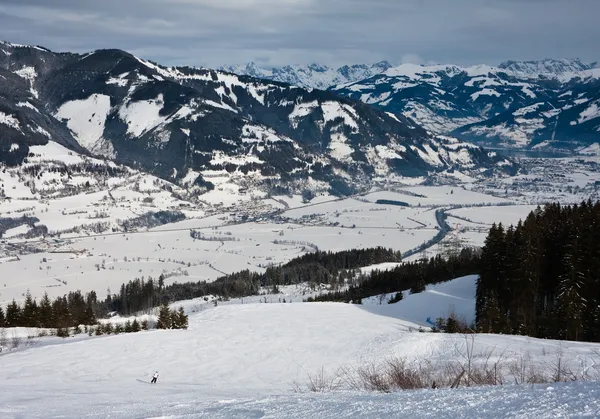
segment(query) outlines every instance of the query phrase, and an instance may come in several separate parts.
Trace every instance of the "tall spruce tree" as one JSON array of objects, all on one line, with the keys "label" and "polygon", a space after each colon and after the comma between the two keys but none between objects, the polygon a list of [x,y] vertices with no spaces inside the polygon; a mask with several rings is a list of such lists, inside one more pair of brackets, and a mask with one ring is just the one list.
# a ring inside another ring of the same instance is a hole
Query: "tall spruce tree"
[{"label": "tall spruce tree", "polygon": [[6,309],[6,319],[5,321],[6,327],[15,327],[22,326],[21,320],[22,318],[22,311],[20,307],[13,298],[12,303],[9,303]]},{"label": "tall spruce tree", "polygon": [[172,319],[171,312],[167,304],[165,303],[160,307],[159,314],[157,322],[157,328],[160,329],[168,329],[172,328]]},{"label": "tall spruce tree", "polygon": [[52,310],[52,304],[49,298],[47,293],[44,293],[44,295],[40,301],[38,310],[39,316],[40,326],[45,328],[54,327],[54,322]]},{"label": "tall spruce tree", "polygon": [[26,327],[38,327],[40,324],[39,320],[39,316],[37,302],[33,298],[29,290],[28,290],[25,297],[25,300],[22,312],[21,324]]}]

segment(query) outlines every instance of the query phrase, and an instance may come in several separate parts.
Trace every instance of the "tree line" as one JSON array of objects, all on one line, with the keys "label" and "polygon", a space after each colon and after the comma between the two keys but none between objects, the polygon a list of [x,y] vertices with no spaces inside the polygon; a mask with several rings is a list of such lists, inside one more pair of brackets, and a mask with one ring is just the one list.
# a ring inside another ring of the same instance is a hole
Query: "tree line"
[{"label": "tree line", "polygon": [[[69,328],[79,328],[79,326],[93,326],[98,324],[98,318],[107,317],[109,314],[107,302],[113,300],[109,295],[106,300],[101,301],[97,299],[96,293],[93,291],[84,295],[79,291],[74,291],[64,296],[51,300],[46,292],[39,302],[27,292],[24,303],[20,305],[14,300],[8,304],[5,311],[0,307],[0,327],[30,327],[59,329],[63,335],[68,335]],[[170,309],[165,303],[160,309],[156,329],[188,329],[188,317],[182,308],[176,311]],[[135,332],[148,329],[148,322],[139,323],[134,319],[134,323],[126,322],[124,326],[117,325],[113,326],[109,323],[102,325],[102,328],[96,329],[96,334],[106,333]],[[131,310],[131,305],[127,308]]]},{"label": "tree line", "polygon": [[600,341],[600,202],[593,203],[589,200],[578,205],[566,206],[550,204],[532,211],[522,223],[506,228],[501,224],[492,226],[483,246],[476,295],[476,320],[478,329],[485,332],[518,334],[557,339]]},{"label": "tree line", "polygon": [[116,312],[123,315],[128,315],[172,302],[210,296],[217,296],[227,299],[257,295],[262,287],[273,287],[279,285],[293,285],[299,283],[340,285],[356,276],[355,269],[372,264],[387,262],[400,262],[401,253],[381,247],[366,249],[355,249],[341,252],[319,251],[303,255],[280,266],[269,266],[263,274],[245,270],[222,276],[211,282],[204,281],[177,283],[165,285],[163,275],[156,280],[150,278],[146,280],[137,278],[122,285],[119,293],[110,295],[96,306],[97,313]]},{"label": "tree line", "polygon": [[463,248],[458,255],[453,255],[445,259],[440,255],[427,259],[423,259],[412,262],[406,262],[393,269],[384,271],[374,270],[370,274],[359,276],[356,284],[351,286],[347,289],[321,295],[307,299],[307,301],[333,301],[360,304],[363,298],[384,294],[397,293],[393,298],[394,302],[401,299],[400,291],[409,290],[412,294],[424,291],[426,286],[450,280],[458,277],[477,273],[480,261],[480,252],[474,248]]}]

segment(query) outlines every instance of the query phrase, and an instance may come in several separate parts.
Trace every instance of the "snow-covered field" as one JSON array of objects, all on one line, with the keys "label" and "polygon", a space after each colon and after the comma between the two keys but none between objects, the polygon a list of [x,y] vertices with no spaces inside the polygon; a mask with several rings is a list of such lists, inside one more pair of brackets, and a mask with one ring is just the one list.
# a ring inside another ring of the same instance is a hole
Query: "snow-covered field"
[{"label": "snow-covered field", "polygon": [[[190,206],[159,187],[161,180],[138,174],[132,179],[114,184],[110,191],[100,191],[40,200],[22,199],[5,200],[0,205],[0,216],[7,218],[36,217],[40,220],[36,225],[46,225],[50,231],[65,231],[59,236],[25,239],[21,236],[32,228],[26,224],[7,230],[0,245],[5,253],[0,260],[0,304],[5,305],[13,299],[22,301],[28,289],[38,299],[46,292],[52,297],[61,296],[72,290],[95,291],[102,297],[109,290],[113,293],[124,283],[137,278],[167,276],[167,282],[214,280],[222,275],[246,269],[261,272],[270,264],[279,264],[316,249],[334,251],[382,246],[405,253],[431,240],[440,230],[435,210],[446,209],[448,216],[447,222],[453,230],[450,237],[458,237],[464,245],[481,245],[492,222],[515,223],[526,216],[536,206],[520,204],[519,199],[498,197],[457,186],[413,186],[387,191],[377,191],[361,196],[339,199],[329,196],[320,196],[305,204],[299,196],[278,196],[218,212],[205,204]],[[123,231],[119,223],[149,212],[163,209],[180,211],[186,215],[186,220],[148,229],[142,227],[133,231]],[[69,232],[74,227],[106,222],[109,229],[99,234],[87,228]],[[238,209],[253,215],[250,221],[240,222]],[[39,253],[22,254],[23,245],[39,248]],[[407,206],[375,203],[379,200],[404,202]],[[190,228],[203,234],[202,240],[193,239],[190,235]],[[440,251],[435,245],[428,254]],[[422,257],[417,252],[408,260]],[[260,216],[270,210],[270,215]]]},{"label": "snow-covered field", "polygon": [[[384,395],[346,390],[325,394],[296,393],[295,388],[304,388],[310,377],[333,374],[341,368],[354,368],[398,357],[417,362],[429,361],[436,365],[463,364],[469,337],[418,331],[418,325],[407,320],[427,314],[435,317],[443,307],[450,308],[457,301],[456,308],[472,315],[474,277],[465,277],[416,295],[407,295],[402,302],[385,306],[374,301],[359,305],[332,303],[261,303],[239,300],[191,313],[189,330],[157,330],[114,336],[66,338],[43,338],[34,346],[0,355],[0,368],[3,380],[0,395],[0,416],[4,418],[64,417],[167,418],[317,417],[488,417],[509,416],[532,417],[597,416],[600,412],[600,383],[507,386],[475,389],[410,391]],[[552,369],[558,360],[578,372],[587,369],[589,374],[600,372],[596,363],[600,363],[600,344],[549,341],[517,336],[479,335],[474,340],[474,362],[501,359],[504,366],[524,360],[543,369]],[[156,370],[160,375],[157,386],[147,381]]]}]

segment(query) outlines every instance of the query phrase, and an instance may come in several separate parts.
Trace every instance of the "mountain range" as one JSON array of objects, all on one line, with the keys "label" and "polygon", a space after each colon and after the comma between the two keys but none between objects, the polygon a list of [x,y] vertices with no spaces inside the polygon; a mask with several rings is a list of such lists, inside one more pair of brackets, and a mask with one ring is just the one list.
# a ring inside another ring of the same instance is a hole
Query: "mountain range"
[{"label": "mountain range", "polygon": [[[214,188],[216,183],[236,179],[241,186],[267,189],[319,189],[343,195],[368,187],[376,179],[458,172],[475,176],[515,170],[516,165],[501,156],[464,141],[430,133],[405,116],[382,110],[351,98],[344,98],[335,92],[296,87],[289,84],[215,70],[185,67],[165,67],[120,50],[99,50],[85,54],[56,53],[42,47],[16,45],[4,42],[0,44],[0,159],[4,164],[17,165],[27,161],[30,146],[56,142],[78,154],[99,156],[191,187]],[[362,71],[356,68],[345,72],[347,81]],[[376,70],[364,68],[363,76]]]},{"label": "mountain range", "polygon": [[[346,66],[336,69],[316,65],[283,67],[279,69],[261,70],[254,64],[225,68],[243,74],[251,73],[255,77],[283,81],[305,87],[326,88],[339,94],[412,119],[432,133],[450,135],[485,146],[507,148],[579,151],[593,148],[600,140],[600,69],[598,63],[585,63],[577,59],[548,59],[537,61],[507,61],[495,67],[484,65],[464,67],[453,65],[427,65],[403,64],[394,68],[386,62],[369,65]],[[360,71],[347,72],[349,67]]]}]

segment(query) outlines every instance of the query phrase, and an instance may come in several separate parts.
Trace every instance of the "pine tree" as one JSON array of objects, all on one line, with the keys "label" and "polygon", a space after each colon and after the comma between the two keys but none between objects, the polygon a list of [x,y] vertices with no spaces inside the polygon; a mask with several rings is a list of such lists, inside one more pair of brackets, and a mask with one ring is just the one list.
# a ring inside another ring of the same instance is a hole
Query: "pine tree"
[{"label": "pine tree", "polygon": [[21,320],[22,316],[22,311],[20,307],[13,298],[11,303],[7,306],[6,311],[6,315],[5,323],[6,327],[15,327],[22,326]]},{"label": "pine tree", "polygon": [[110,334],[114,333],[114,328],[111,322],[109,321],[103,325],[103,330],[105,334]]},{"label": "pine tree", "polygon": [[172,319],[170,310],[167,304],[166,303],[161,306],[159,313],[157,324],[157,328],[160,329],[170,329],[172,326]]},{"label": "pine tree", "polygon": [[38,309],[36,301],[32,297],[29,289],[26,294],[24,306],[22,312],[22,317],[21,322],[23,326],[30,327],[37,327],[40,325],[39,318]]},{"label": "pine tree", "polygon": [[182,329],[187,329],[188,327],[188,317],[185,313],[183,307],[180,306],[180,307],[176,314],[177,314],[177,328]]},{"label": "pine tree", "polygon": [[139,322],[138,323],[137,319],[134,319],[131,326],[131,331],[135,333],[135,332],[139,332],[141,329]]},{"label": "pine tree", "polygon": [[87,303],[86,306],[82,320],[83,320],[83,324],[88,325],[92,325],[97,323],[96,317],[90,303]]},{"label": "pine tree", "polygon": [[0,307],[0,328],[6,327],[5,326],[5,315],[3,310],[1,306]]},{"label": "pine tree", "polygon": [[52,313],[52,306],[49,298],[46,292],[40,302],[38,309],[40,326],[47,328],[54,326],[54,321]]},{"label": "pine tree", "polygon": [[559,333],[562,338],[573,340],[579,340],[583,327],[583,313],[585,309],[587,301],[583,294],[585,280],[585,276],[579,269],[580,261],[577,255],[578,250],[577,245],[577,237],[569,245],[569,250],[564,259],[565,273],[560,276],[560,280],[557,291],[557,320],[560,327]]},{"label": "pine tree", "polygon": [[131,333],[132,331],[132,324],[130,320],[127,320],[124,326],[124,332],[127,333]]}]

